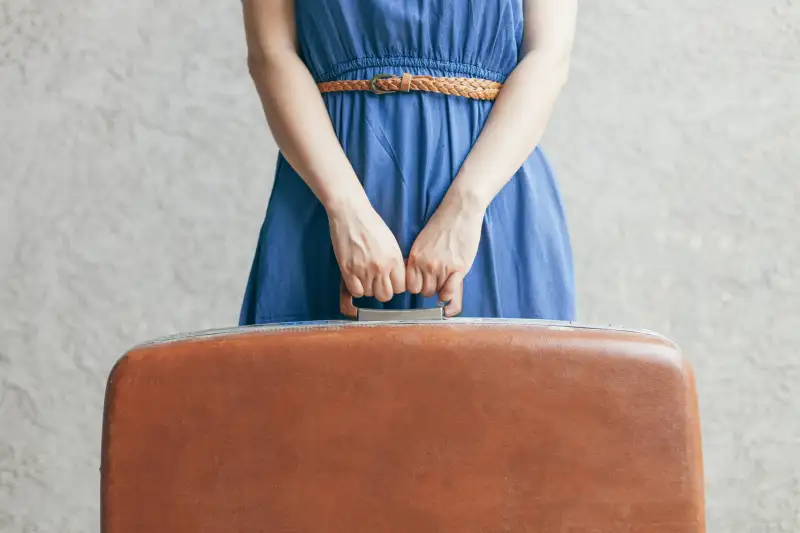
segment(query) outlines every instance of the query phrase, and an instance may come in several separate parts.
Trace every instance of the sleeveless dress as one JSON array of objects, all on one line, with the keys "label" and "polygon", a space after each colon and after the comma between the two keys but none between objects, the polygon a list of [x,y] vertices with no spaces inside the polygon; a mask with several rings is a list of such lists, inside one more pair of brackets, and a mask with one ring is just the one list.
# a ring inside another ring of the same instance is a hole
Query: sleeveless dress
[{"label": "sleeveless dress", "polygon": [[[377,73],[472,77],[504,82],[518,61],[523,29],[523,0],[296,0],[296,20],[300,54],[316,81],[370,79]],[[339,140],[374,207],[394,233],[406,258],[416,237],[437,208],[480,132],[494,104],[456,96],[419,92],[379,95],[368,92],[326,93],[323,97]],[[486,210],[477,258],[465,279],[462,317],[573,319],[575,306],[571,248],[559,191],[546,157],[538,147]],[[240,324],[342,319],[339,309],[340,272],[331,243],[328,221],[324,208],[284,158],[279,155],[273,189],[262,225],[240,315]],[[435,306],[438,299],[401,293],[384,305],[371,297],[355,300],[359,307],[404,309]]]}]

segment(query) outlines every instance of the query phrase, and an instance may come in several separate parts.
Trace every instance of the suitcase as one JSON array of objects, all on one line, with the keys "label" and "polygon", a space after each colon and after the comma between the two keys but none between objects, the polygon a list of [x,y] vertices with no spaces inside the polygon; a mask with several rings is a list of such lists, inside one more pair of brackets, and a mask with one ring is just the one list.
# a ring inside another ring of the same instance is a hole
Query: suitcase
[{"label": "suitcase", "polygon": [[359,321],[300,323],[237,328],[162,339],[134,347],[112,369],[106,389],[102,457],[101,523],[103,533],[521,533],[702,533],[705,529],[700,430],[692,369],[672,342],[654,333],[544,321],[484,319],[442,319],[441,309],[413,311],[359,311]]}]

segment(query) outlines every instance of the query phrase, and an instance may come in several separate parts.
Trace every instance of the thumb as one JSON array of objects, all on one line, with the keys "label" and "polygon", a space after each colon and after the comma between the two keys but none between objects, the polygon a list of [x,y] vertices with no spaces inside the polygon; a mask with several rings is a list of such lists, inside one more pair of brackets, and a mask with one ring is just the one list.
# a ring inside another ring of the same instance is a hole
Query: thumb
[{"label": "thumb", "polygon": [[452,317],[457,315],[462,311],[463,297],[463,287],[464,273],[456,272],[449,276],[439,291],[439,299],[447,304],[445,307],[445,316]]},{"label": "thumb", "polygon": [[357,317],[358,313],[353,301],[353,296],[342,278],[340,286],[340,311],[345,317],[353,319]]}]

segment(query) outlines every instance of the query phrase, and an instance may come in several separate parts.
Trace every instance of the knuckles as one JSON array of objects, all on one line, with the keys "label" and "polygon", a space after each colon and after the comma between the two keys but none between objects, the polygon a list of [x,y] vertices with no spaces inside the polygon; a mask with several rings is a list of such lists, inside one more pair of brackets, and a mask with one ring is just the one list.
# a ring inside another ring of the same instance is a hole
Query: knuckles
[{"label": "knuckles", "polygon": [[442,260],[438,258],[427,257],[423,254],[412,252],[409,257],[409,264],[412,264],[421,271],[426,273],[441,274],[443,273],[447,275],[457,272],[464,272],[466,269],[466,264],[460,260]]}]

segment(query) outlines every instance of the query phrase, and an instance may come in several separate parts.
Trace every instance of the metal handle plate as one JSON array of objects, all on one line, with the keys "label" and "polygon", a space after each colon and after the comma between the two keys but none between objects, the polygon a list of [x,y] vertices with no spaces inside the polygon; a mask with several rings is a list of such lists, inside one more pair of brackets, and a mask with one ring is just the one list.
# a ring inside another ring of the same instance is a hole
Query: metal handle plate
[{"label": "metal handle plate", "polygon": [[433,308],[400,310],[384,309],[371,309],[357,308],[357,321],[405,321],[428,320],[445,320],[444,307],[439,306]]},{"label": "metal handle plate", "polygon": [[343,280],[340,285],[340,309],[343,316],[349,319],[365,322],[378,321],[376,322],[397,321],[446,320],[445,309],[446,303],[441,303],[437,306],[432,308],[414,309],[379,309],[359,308],[354,305],[353,298],[347,289]]}]

